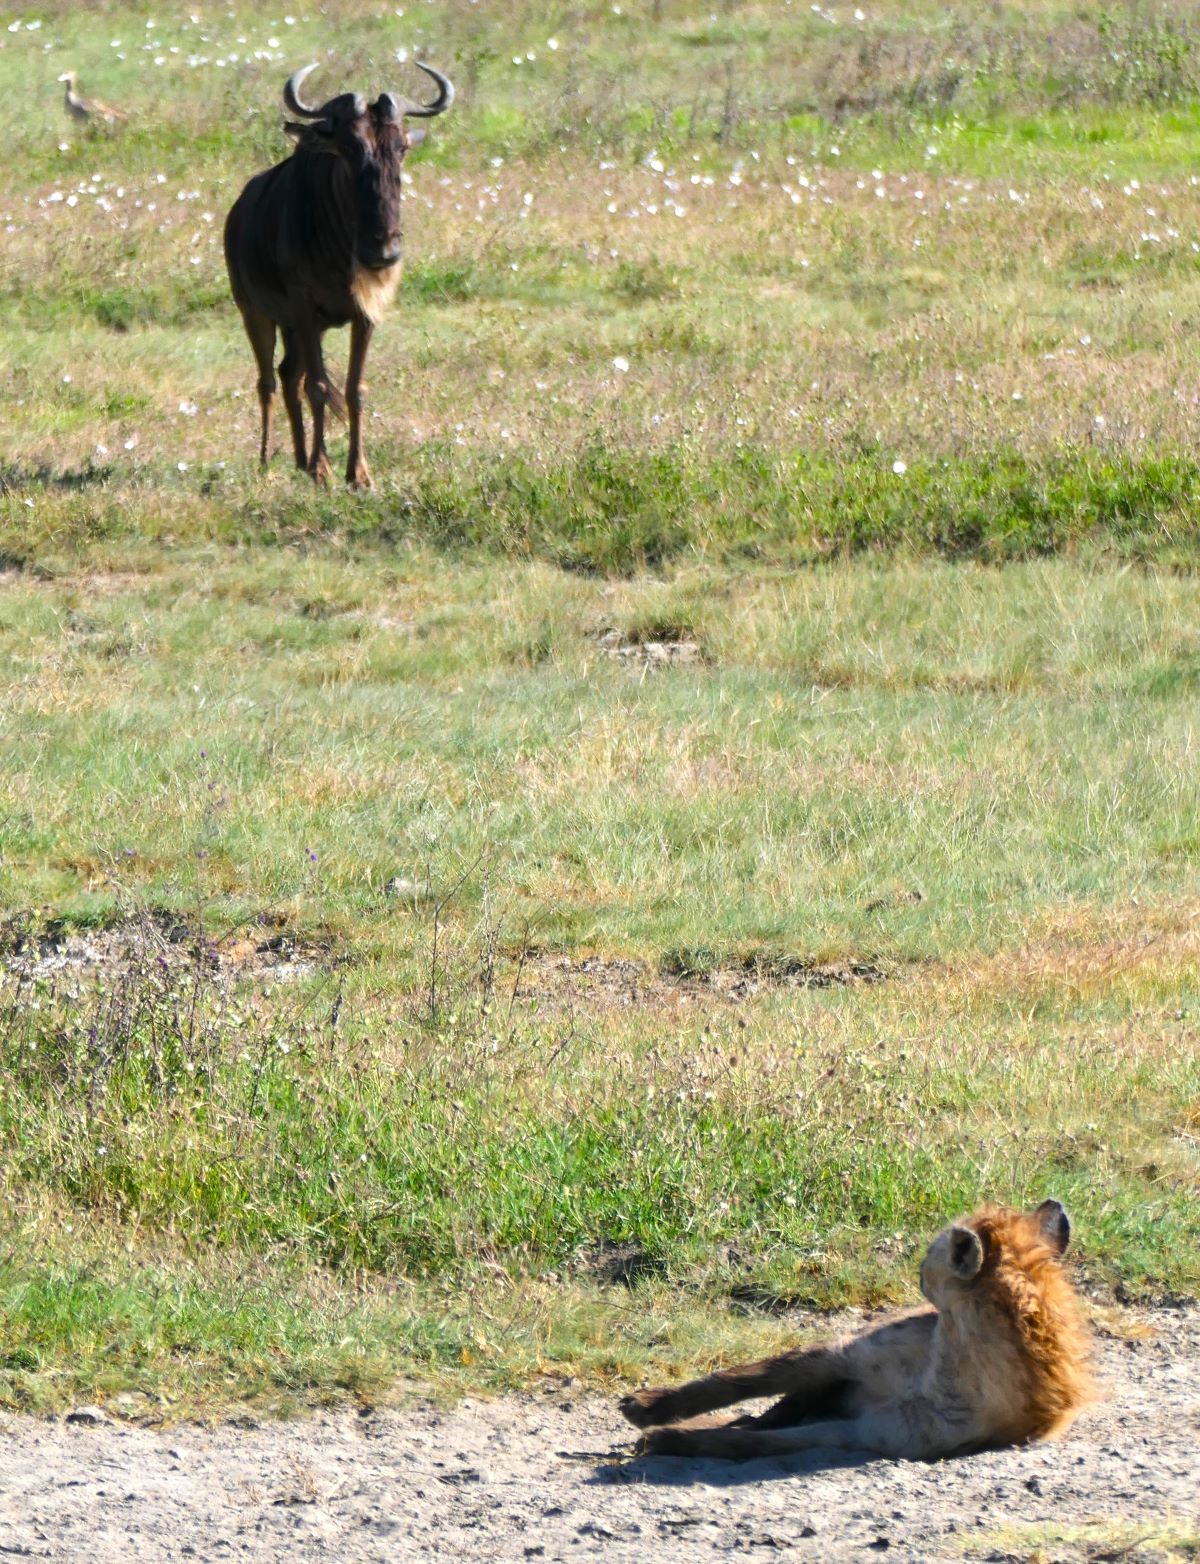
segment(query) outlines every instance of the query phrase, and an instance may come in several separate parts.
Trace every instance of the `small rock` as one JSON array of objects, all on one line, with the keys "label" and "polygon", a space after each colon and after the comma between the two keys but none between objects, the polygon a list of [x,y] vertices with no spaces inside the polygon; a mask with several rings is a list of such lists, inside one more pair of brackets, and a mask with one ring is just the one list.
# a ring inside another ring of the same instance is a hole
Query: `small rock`
[{"label": "small rock", "polygon": [[457,1485],[482,1481],[482,1475],[478,1469],[471,1467],[465,1467],[460,1469],[437,1474],[437,1480],[449,1485]]},{"label": "small rock", "polygon": [[105,1412],[97,1406],[83,1406],[73,1410],[66,1415],[65,1423],[88,1427],[95,1427],[109,1422],[110,1420]]},{"label": "small rock", "polygon": [[428,883],[419,881],[410,877],[397,875],[389,879],[383,887],[384,894],[387,898],[416,903],[432,898],[432,890]]}]

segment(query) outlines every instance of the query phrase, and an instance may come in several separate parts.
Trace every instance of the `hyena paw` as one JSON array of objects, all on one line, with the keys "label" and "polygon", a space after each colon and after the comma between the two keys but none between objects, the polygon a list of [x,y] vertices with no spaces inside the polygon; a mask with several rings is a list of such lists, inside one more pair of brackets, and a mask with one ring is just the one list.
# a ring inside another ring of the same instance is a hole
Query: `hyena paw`
[{"label": "hyena paw", "polygon": [[636,1427],[648,1428],[670,1421],[670,1393],[660,1389],[643,1389],[624,1396],[619,1403],[619,1409],[624,1417]]}]

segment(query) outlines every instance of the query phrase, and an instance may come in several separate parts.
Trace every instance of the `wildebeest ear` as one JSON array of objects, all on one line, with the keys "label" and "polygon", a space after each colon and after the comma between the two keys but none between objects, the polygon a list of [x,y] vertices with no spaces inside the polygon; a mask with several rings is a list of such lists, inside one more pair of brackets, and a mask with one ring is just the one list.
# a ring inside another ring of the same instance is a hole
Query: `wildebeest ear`
[{"label": "wildebeest ear", "polygon": [[301,123],[286,120],[283,127],[286,134],[297,140],[308,134],[324,138],[330,138],[334,133],[334,127],[331,121],[326,118],[315,122]]},{"label": "wildebeest ear", "polygon": [[425,141],[427,133],[424,128],[409,128],[406,126],[404,132],[406,148],[410,149],[415,146],[419,146]]},{"label": "wildebeest ear", "polygon": [[971,1228],[955,1226],[950,1231],[950,1266],[954,1273],[960,1280],[969,1281],[977,1275],[982,1267],[984,1259],[983,1246],[977,1234]]},{"label": "wildebeest ear", "polygon": [[1040,1204],[1034,1214],[1038,1221],[1041,1232],[1047,1243],[1060,1255],[1065,1252],[1070,1238],[1070,1223],[1066,1212],[1061,1203],[1054,1199],[1048,1199]]}]

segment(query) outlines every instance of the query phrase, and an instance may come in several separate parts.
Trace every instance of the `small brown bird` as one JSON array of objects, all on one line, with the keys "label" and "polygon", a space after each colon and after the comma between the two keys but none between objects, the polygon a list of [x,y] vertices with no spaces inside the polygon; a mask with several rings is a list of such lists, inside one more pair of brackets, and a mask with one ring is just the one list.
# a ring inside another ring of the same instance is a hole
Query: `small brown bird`
[{"label": "small brown bird", "polygon": [[65,110],[78,122],[86,124],[102,121],[108,125],[123,124],[129,119],[127,114],[98,100],[80,97],[75,90],[76,76],[75,71],[67,71],[57,79],[66,84],[64,98]]}]

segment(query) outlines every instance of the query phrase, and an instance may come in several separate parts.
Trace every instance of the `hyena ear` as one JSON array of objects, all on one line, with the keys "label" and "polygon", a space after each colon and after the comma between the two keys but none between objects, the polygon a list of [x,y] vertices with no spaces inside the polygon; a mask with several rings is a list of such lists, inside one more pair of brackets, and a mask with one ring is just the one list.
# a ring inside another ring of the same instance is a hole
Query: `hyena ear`
[{"label": "hyena ear", "polygon": [[950,1231],[949,1253],[951,1269],[956,1277],[963,1281],[972,1281],[982,1268],[984,1257],[983,1246],[977,1234],[971,1228],[955,1226]]},{"label": "hyena ear", "polygon": [[1034,1214],[1037,1219],[1042,1235],[1051,1248],[1059,1255],[1065,1253],[1070,1237],[1070,1223],[1066,1212],[1061,1203],[1053,1199],[1048,1199],[1040,1204]]}]

